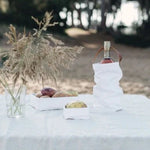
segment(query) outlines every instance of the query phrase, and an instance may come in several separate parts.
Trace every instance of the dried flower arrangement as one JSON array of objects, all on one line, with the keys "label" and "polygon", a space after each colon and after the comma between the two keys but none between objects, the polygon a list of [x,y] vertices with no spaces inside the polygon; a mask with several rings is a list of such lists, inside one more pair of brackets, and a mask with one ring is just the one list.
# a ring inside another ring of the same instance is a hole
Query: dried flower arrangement
[{"label": "dried flower arrangement", "polygon": [[32,18],[38,26],[38,29],[34,29],[35,33],[31,34],[32,33],[26,34],[25,29],[23,34],[19,33],[20,34],[17,34],[16,29],[13,25],[10,25],[9,30],[9,32],[4,34],[8,37],[8,44],[11,44],[11,48],[9,50],[1,51],[0,55],[2,55],[9,58],[4,62],[2,69],[1,70],[7,77],[11,76],[14,84],[16,84],[17,81],[21,79],[23,83],[25,83],[30,79],[36,81],[42,80],[45,79],[51,79],[56,80],[56,76],[59,72],[60,71],[60,67],[68,68],[70,63],[75,59],[77,54],[81,52],[82,48],[77,46],[73,47],[65,46],[65,44],[61,41],[53,37],[53,35],[49,34],[42,34],[42,32],[47,30],[47,28],[53,26],[57,24],[56,22],[52,23],[51,22],[53,17],[51,12],[46,12],[42,20],[40,22],[37,18],[33,17]]},{"label": "dried flower arrangement", "polygon": [[[0,82],[8,94],[6,95],[7,99],[12,101],[7,106],[7,112],[8,116],[13,116],[11,117],[19,116],[23,116],[23,104],[21,104],[22,99],[25,92],[24,84],[30,79],[34,81],[41,81],[49,79],[56,81],[56,76],[60,71],[60,67],[68,68],[70,63],[75,59],[77,54],[81,52],[82,48],[77,46],[73,47],[66,46],[62,41],[58,40],[49,34],[42,34],[42,32],[47,30],[48,27],[56,25],[58,23],[51,23],[53,17],[51,12],[46,12],[42,20],[40,22],[37,18],[33,17],[32,18],[38,26],[38,29],[34,29],[34,33],[25,34],[26,32],[17,34],[16,28],[11,24],[9,28],[9,32],[4,34],[9,38],[8,43],[12,46],[7,50],[0,51],[0,56],[7,57],[7,59],[4,63],[0,70]],[[14,90],[17,81],[22,81],[18,89]],[[8,79],[12,81],[13,85],[11,88],[8,83]]]}]

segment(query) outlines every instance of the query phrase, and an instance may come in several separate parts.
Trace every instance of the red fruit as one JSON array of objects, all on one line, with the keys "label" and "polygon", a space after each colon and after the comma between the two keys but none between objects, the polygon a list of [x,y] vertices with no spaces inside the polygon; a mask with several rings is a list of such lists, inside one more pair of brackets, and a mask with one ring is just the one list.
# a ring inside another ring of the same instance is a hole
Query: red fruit
[{"label": "red fruit", "polygon": [[56,90],[51,88],[45,88],[41,90],[42,95],[47,95],[51,97],[56,93]]}]

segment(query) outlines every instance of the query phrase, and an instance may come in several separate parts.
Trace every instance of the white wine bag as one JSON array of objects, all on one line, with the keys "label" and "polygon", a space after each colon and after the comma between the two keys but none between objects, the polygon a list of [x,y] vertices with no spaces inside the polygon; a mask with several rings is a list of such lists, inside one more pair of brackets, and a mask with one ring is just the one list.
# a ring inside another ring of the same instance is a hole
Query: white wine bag
[{"label": "white wine bag", "polygon": [[97,63],[93,64],[94,73],[94,77],[95,85],[93,88],[93,94],[96,100],[96,104],[99,105],[103,105],[110,109],[117,111],[122,109],[121,107],[120,100],[123,95],[123,92],[121,87],[120,86],[119,82],[122,77],[122,71],[119,65],[119,62],[115,62],[113,63],[109,63],[105,64]]}]

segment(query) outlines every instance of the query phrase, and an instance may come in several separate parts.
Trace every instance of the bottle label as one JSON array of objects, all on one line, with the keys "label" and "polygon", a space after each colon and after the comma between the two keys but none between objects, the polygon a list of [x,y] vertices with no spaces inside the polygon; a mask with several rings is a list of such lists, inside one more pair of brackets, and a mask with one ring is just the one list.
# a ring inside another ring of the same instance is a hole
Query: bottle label
[{"label": "bottle label", "polygon": [[110,58],[110,55],[109,50],[104,50],[104,58]]}]

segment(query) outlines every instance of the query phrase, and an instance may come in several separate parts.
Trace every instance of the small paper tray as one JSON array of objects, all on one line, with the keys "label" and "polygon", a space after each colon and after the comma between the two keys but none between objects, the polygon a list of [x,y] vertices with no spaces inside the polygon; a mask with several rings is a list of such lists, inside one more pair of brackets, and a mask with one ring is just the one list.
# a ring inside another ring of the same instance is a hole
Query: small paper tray
[{"label": "small paper tray", "polygon": [[79,99],[77,95],[77,97],[65,97],[49,98],[39,98],[34,95],[30,95],[30,100],[29,105],[30,105],[36,109],[41,110],[46,110],[59,109],[63,109],[66,104],[71,102],[73,101],[77,101]]},{"label": "small paper tray", "polygon": [[67,119],[74,119],[72,120],[77,119],[89,119],[89,108],[88,107],[86,108],[65,108],[64,106],[63,112],[64,118]]}]

